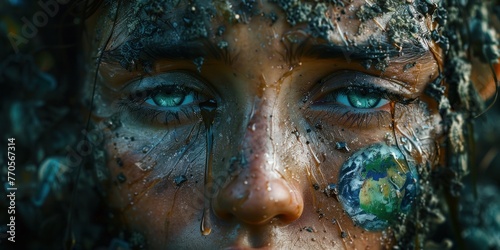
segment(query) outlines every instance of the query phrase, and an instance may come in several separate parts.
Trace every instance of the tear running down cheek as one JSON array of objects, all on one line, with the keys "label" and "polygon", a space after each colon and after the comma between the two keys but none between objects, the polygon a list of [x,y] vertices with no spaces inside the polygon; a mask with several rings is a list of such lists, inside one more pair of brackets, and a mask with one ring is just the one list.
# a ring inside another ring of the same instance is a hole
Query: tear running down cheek
[{"label": "tear running down cheek", "polygon": [[385,144],[375,144],[362,149],[355,153],[345,162],[340,171],[339,190],[339,199],[345,210],[357,225],[367,230],[372,231],[384,230],[391,224],[396,222],[401,215],[408,214],[413,206],[417,195],[418,175],[414,159],[410,158],[404,156],[397,147],[392,147]]}]

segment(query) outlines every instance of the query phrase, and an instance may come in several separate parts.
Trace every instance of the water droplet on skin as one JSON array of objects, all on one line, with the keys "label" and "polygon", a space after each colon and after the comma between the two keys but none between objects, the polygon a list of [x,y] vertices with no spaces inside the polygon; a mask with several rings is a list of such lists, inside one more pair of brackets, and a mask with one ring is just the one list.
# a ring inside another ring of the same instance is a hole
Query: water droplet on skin
[{"label": "water droplet on skin", "polygon": [[115,115],[117,114],[113,115],[109,118],[105,120],[105,124],[112,132],[121,126],[121,122],[118,116],[119,115]]},{"label": "water droplet on skin", "polygon": [[140,162],[136,162],[135,164],[134,162],[134,165],[143,171],[145,171],[148,169],[144,167],[141,165],[144,164]]},{"label": "water droplet on skin", "polygon": [[199,57],[195,59],[194,58],[193,63],[196,65],[197,69],[198,72],[201,73],[201,71],[204,61],[204,57]]},{"label": "water droplet on skin", "polygon": [[256,129],[256,124],[255,123],[250,126],[251,131],[255,131]]},{"label": "water droplet on skin", "polygon": [[[217,103],[213,100],[208,100],[210,101],[203,102],[199,104],[202,116],[206,131],[206,153],[205,172],[204,187],[205,197],[211,197],[210,196],[209,191],[212,186],[213,177],[212,176],[213,147],[213,142],[214,138],[213,133],[213,125],[216,113]],[[205,198],[204,209],[200,228],[202,235],[210,235],[212,228],[210,217],[211,199]]]},{"label": "water droplet on skin", "polygon": [[122,173],[119,173],[116,177],[116,179],[120,182],[118,183],[123,183],[127,180],[126,176]]},{"label": "water droplet on skin", "polygon": [[404,137],[401,137],[401,141],[403,145],[403,146],[407,152],[411,153],[412,149],[412,145],[408,139]]},{"label": "water droplet on skin", "polygon": [[187,177],[184,175],[180,175],[174,178],[174,183],[177,185],[175,186],[179,186],[183,183],[187,181]]},{"label": "water droplet on skin", "polygon": [[208,215],[204,215],[206,214],[204,213],[201,223],[201,229],[202,235],[206,236],[210,234],[211,232],[211,223],[209,222]]},{"label": "water droplet on skin", "polygon": [[227,43],[229,42],[223,41],[219,41],[221,42],[217,42],[219,43],[217,44],[220,49],[224,49],[227,48],[229,44]]},{"label": "water droplet on skin", "polygon": [[335,150],[336,149],[343,152],[350,152],[350,148],[348,146],[346,142],[336,142],[335,146]]}]

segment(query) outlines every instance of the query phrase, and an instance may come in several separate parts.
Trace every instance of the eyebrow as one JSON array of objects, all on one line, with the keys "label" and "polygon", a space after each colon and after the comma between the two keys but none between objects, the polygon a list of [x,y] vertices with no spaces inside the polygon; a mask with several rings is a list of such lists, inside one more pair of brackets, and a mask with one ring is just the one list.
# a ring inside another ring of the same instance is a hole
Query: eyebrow
[{"label": "eyebrow", "polygon": [[429,53],[429,50],[423,47],[422,45],[408,42],[401,45],[400,49],[393,45],[385,42],[378,42],[378,44],[368,44],[349,46],[333,44],[310,44],[306,41],[305,41],[290,52],[288,60],[291,62],[295,61],[301,58],[326,59],[334,59],[343,58],[350,62],[350,60],[359,61],[382,59],[389,57],[395,62],[406,62],[419,59],[423,57]]},{"label": "eyebrow", "polygon": [[[233,63],[234,59],[226,47],[220,46],[205,38],[197,40],[188,42],[184,41],[180,41],[173,43],[168,43],[148,42],[139,50],[137,59],[144,61],[170,60],[171,61],[186,60],[184,61],[194,60],[201,57],[207,57],[222,61],[230,66]],[[120,62],[126,58],[123,52],[129,49],[131,40],[124,42],[112,50],[103,51],[103,61],[108,62]]]},{"label": "eyebrow", "polygon": [[[393,45],[385,42],[377,42],[377,44],[368,44],[350,46],[327,43],[323,44],[310,44],[308,38],[289,52],[286,59],[290,64],[302,58],[325,59],[336,59],[343,58],[348,61],[360,61],[382,59],[390,57],[392,62],[407,62],[420,59],[430,51],[419,44],[411,43],[405,43],[401,45],[399,49]],[[227,50],[227,46],[223,47],[206,38],[197,40],[191,41],[180,41],[173,43],[169,43],[149,42],[141,49],[137,59],[144,61],[150,61],[165,60],[174,61],[183,60],[185,61],[194,60],[201,57],[206,58],[206,57],[221,61],[228,65],[232,65],[236,58]],[[125,57],[122,52],[126,50],[132,40],[124,42],[112,50],[103,51],[103,62],[116,62],[120,63]]]}]

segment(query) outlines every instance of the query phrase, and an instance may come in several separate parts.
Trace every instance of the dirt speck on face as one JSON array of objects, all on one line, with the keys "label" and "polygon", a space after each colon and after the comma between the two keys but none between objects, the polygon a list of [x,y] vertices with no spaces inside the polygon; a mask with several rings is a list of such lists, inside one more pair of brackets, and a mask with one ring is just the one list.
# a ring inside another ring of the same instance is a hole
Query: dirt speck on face
[{"label": "dirt speck on face", "polygon": [[174,179],[174,183],[177,185],[175,186],[181,186],[181,184],[187,181],[187,177],[184,175],[180,175],[178,177],[177,175]]},{"label": "dirt speck on face", "polygon": [[127,178],[126,177],[123,173],[119,173],[116,177],[116,179],[117,179],[119,183],[123,183],[126,182]]},{"label": "dirt speck on face", "polygon": [[380,16],[383,12],[380,6],[376,4],[371,5],[367,4],[365,4],[360,7],[360,9],[356,12],[356,16],[360,19],[359,20],[363,21],[363,22],[374,18],[375,17]]},{"label": "dirt speck on face", "polygon": [[419,18],[418,19],[419,15],[413,6],[409,5],[400,8],[393,14],[387,26],[387,32],[390,42],[396,46],[400,47],[404,44],[402,43],[414,41],[425,38],[426,34],[423,34],[423,30],[421,27],[423,23],[423,19]]},{"label": "dirt speck on face", "polygon": [[314,37],[318,37],[328,39],[329,36],[335,29],[331,19],[327,17],[326,13],[328,10],[328,5],[325,3],[319,2],[315,4],[298,0],[289,1],[285,0],[279,0],[278,3],[279,7],[281,7],[286,14],[287,18],[287,22],[291,25],[294,26],[300,23],[308,23],[309,33]]}]

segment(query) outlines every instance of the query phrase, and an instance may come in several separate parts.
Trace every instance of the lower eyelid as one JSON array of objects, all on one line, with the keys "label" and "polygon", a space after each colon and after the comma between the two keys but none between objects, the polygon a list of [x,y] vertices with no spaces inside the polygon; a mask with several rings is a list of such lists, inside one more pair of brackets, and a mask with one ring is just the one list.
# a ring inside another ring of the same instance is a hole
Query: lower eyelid
[{"label": "lower eyelid", "polygon": [[391,113],[388,106],[386,109],[383,105],[384,108],[372,109],[356,109],[337,104],[335,105],[320,105],[312,106],[307,110],[312,113],[305,116],[310,117],[314,117],[314,119],[319,119],[334,125],[339,125],[346,128],[359,129],[364,129],[379,128],[383,125],[387,125],[391,123],[392,119]]}]

